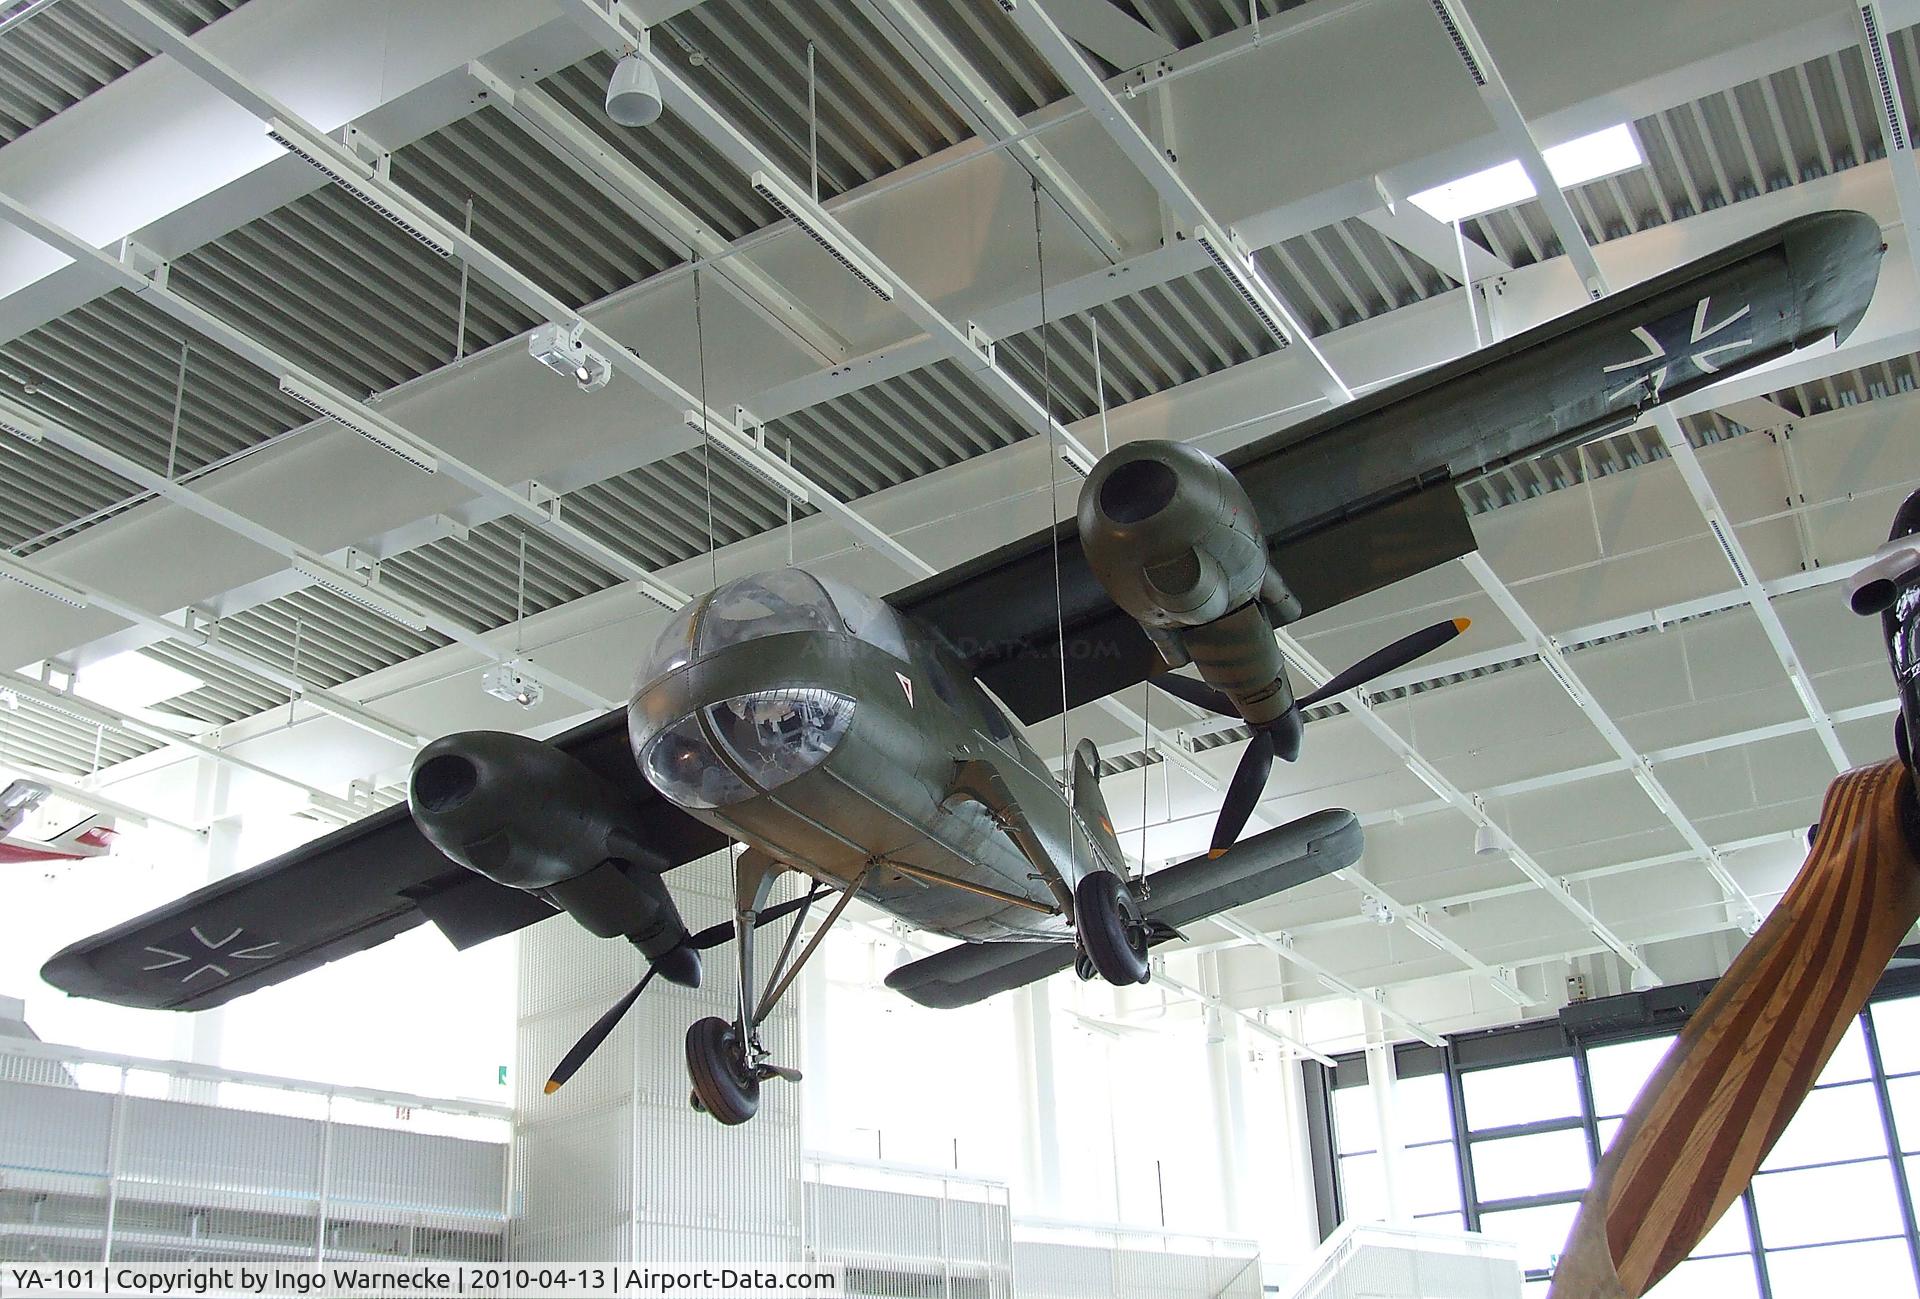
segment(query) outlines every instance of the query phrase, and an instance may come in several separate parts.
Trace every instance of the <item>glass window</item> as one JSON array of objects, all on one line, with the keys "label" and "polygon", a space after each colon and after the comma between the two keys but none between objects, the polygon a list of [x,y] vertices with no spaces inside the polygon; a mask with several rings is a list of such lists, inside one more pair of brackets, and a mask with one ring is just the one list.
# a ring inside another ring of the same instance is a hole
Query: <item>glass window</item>
[{"label": "glass window", "polygon": [[1888,1079],[1889,1099],[1899,1143],[1903,1151],[1920,1151],[1920,1076]]},{"label": "glass window", "polygon": [[1564,1057],[1516,1065],[1468,1072],[1461,1075],[1468,1128],[1478,1130],[1578,1116],[1581,1110],[1576,1073],[1572,1060]]},{"label": "glass window", "polygon": [[1400,1206],[1403,1213],[1416,1216],[1448,1211],[1458,1213],[1461,1207],[1460,1183],[1454,1145],[1449,1142],[1408,1147],[1403,1151],[1404,1158],[1399,1166]]},{"label": "glass window", "polygon": [[[1883,1161],[1757,1174],[1753,1182],[1762,1239],[1769,1248],[1850,1240],[1902,1233],[1903,1226],[1889,1164]],[[1871,1289],[1856,1291],[1831,1287],[1825,1294],[1874,1293]]]},{"label": "glass window", "polygon": [[903,661],[909,658],[906,643],[895,613],[886,603],[842,582],[823,577],[817,579],[830,596],[851,635]]},{"label": "glass window", "polygon": [[1767,1252],[1766,1262],[1773,1299],[1837,1299],[1842,1296],[1872,1296],[1876,1299],[1912,1299],[1915,1293],[1912,1259],[1905,1240],[1887,1240],[1795,1250]]},{"label": "glass window", "polygon": [[1439,1231],[1467,1231],[1464,1214],[1459,1212],[1432,1215],[1416,1215],[1415,1221],[1421,1229]]},{"label": "glass window", "polygon": [[1596,1116],[1604,1117],[1624,1115],[1675,1039],[1669,1036],[1641,1041],[1612,1044],[1591,1049],[1587,1053],[1588,1074]]},{"label": "glass window", "polygon": [[1646,1299],[1759,1299],[1758,1280],[1754,1261],[1749,1253],[1729,1257],[1686,1260],[1675,1267],[1662,1282],[1647,1292]]},{"label": "glass window", "polygon": [[685,665],[691,660],[694,620],[707,597],[702,596],[694,599],[674,614],[656,638],[653,647],[643,661],[637,680],[637,688],[643,688]]},{"label": "glass window", "polygon": [[1877,1003],[1871,1008],[1883,1065],[1889,1075],[1920,1071],[1920,995]]},{"label": "glass window", "polygon": [[1378,1122],[1370,1086],[1360,1085],[1336,1089],[1333,1095],[1333,1105],[1336,1145],[1341,1152],[1352,1153],[1377,1150],[1379,1146]]},{"label": "glass window", "polygon": [[1584,1130],[1573,1129],[1489,1140],[1477,1140],[1470,1143],[1476,1192],[1481,1202],[1488,1202],[1583,1189],[1591,1178],[1591,1164]]},{"label": "glass window", "polygon": [[650,783],[675,804],[685,808],[708,809],[731,805],[752,796],[753,791],[721,760],[708,743],[695,716],[689,715],[660,733],[645,748],[641,762]]},{"label": "glass window", "polygon": [[1339,1162],[1341,1199],[1346,1221],[1377,1221],[1386,1217],[1386,1195],[1381,1155],[1373,1154],[1342,1156]]},{"label": "glass window", "polygon": [[1709,1230],[1692,1252],[1693,1257],[1739,1253],[1744,1257],[1751,1252],[1751,1235],[1743,1199],[1736,1199]]},{"label": "glass window", "polygon": [[1405,1144],[1412,1145],[1436,1141],[1450,1141],[1454,1136],[1448,1086],[1444,1074],[1435,1074],[1396,1079],[1394,1092],[1395,1113],[1399,1139]]},{"label": "glass window", "polygon": [[1856,1018],[1849,1026],[1829,1061],[1816,1081],[1816,1086],[1848,1081],[1868,1079],[1871,1075],[1871,1067],[1862,1026]]},{"label": "glass window", "polygon": [[1566,1203],[1481,1214],[1481,1231],[1486,1235],[1520,1244],[1520,1264],[1526,1270],[1551,1269],[1561,1252],[1575,1216],[1577,1203]]},{"label": "glass window", "polygon": [[1871,1083],[1862,1082],[1815,1090],[1808,1095],[1761,1167],[1762,1171],[1887,1155],[1876,1093]]},{"label": "glass window", "polygon": [[698,634],[699,653],[703,656],[745,641],[779,633],[806,631],[840,631],[842,626],[821,583],[802,569],[785,568],[746,577],[724,584],[715,591],[700,622]]},{"label": "glass window", "polygon": [[737,765],[760,789],[773,790],[818,765],[839,745],[852,721],[856,705],[851,697],[819,688],[795,687],[753,693],[707,706],[705,711],[714,733]]}]

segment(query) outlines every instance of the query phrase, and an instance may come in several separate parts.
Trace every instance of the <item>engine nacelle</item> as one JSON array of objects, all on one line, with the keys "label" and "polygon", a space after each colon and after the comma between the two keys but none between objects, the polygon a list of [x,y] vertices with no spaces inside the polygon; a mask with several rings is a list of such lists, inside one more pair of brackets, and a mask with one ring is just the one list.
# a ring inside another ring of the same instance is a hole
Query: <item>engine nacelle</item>
[{"label": "engine nacelle", "polygon": [[512,733],[477,731],[445,736],[424,747],[415,759],[409,784],[409,807],[423,834],[449,858],[503,885],[536,892],[581,876],[610,859],[623,859],[659,870],[659,862],[648,862],[643,830],[630,806],[598,775],[555,746]]},{"label": "engine nacelle", "polygon": [[1094,467],[1080,494],[1078,521],[1083,548],[1093,572],[1118,605],[1150,631],[1175,632],[1212,623],[1261,597],[1288,598],[1271,571],[1259,520],[1244,490],[1226,467],[1206,452],[1181,443],[1137,440],[1111,452]]},{"label": "engine nacelle", "polygon": [[1138,441],[1112,451],[1095,466],[1081,492],[1078,517],[1083,550],[1096,577],[1118,605],[1141,624],[1170,669],[1191,662],[1210,685],[1226,694],[1244,719],[1256,726],[1285,728],[1282,756],[1297,752],[1299,720],[1273,629],[1299,616],[1299,605],[1270,564],[1259,520],[1243,488],[1224,465],[1196,447],[1163,441]]},{"label": "engine nacelle", "polygon": [[541,894],[598,936],[628,938],[674,982],[698,985],[698,954],[680,945],[687,931],[659,875],[669,864],[646,844],[644,829],[630,803],[593,771],[555,746],[512,733],[477,731],[446,736],[424,747],[415,759],[409,783],[409,808],[422,834],[451,860],[503,885]]}]

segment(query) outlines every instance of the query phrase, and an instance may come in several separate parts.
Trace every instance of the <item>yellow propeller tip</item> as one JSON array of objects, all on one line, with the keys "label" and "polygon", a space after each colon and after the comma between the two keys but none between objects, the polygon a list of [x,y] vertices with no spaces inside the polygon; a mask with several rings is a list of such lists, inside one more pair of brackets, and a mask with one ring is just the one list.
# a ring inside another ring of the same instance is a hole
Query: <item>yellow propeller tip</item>
[{"label": "yellow propeller tip", "polygon": [[1209,860],[1217,859],[1225,854],[1229,850],[1225,848],[1214,848],[1209,850],[1208,855]]},{"label": "yellow propeller tip", "polygon": [[1471,625],[1471,619],[1464,617],[1457,617],[1452,620],[1456,632],[1465,632]]},{"label": "yellow propeller tip", "polygon": [[558,1081],[549,1079],[544,1087],[544,1094],[549,1095],[555,1094],[561,1088],[562,1084]]}]

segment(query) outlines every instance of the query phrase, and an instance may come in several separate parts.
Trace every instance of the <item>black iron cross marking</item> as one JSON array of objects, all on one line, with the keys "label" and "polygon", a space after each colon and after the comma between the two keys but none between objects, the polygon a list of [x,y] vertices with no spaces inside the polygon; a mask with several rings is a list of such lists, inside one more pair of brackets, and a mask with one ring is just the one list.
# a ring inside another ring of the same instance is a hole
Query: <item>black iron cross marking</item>
[{"label": "black iron cross marking", "polygon": [[1721,359],[1753,343],[1750,329],[1745,337],[1728,338],[1717,342],[1709,341],[1750,315],[1750,306],[1744,305],[1723,319],[1709,325],[1710,298],[1701,298],[1691,314],[1681,312],[1631,331],[1646,350],[1641,356],[1603,367],[1603,374],[1621,374],[1627,381],[1607,393],[1608,403],[1643,387],[1650,402],[1659,400],[1666,389],[1698,377],[1717,373]]},{"label": "black iron cross marking", "polygon": [[200,962],[178,980],[183,984],[203,975],[212,975],[219,979],[232,977],[229,967],[210,958],[217,953],[222,962],[268,960],[273,951],[284,944],[277,940],[237,947],[233,945],[244,936],[245,930],[237,927],[223,937],[211,937],[198,926],[191,926],[187,933],[169,941],[173,947],[145,946],[145,952],[162,959],[156,963],[143,967],[143,972],[168,970]]}]

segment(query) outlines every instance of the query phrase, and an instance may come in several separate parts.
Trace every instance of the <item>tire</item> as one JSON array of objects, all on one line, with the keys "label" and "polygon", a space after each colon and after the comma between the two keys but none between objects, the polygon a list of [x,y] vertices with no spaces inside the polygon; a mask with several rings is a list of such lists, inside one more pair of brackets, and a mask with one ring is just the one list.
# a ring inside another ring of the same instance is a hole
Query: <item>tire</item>
[{"label": "tire", "polygon": [[1081,950],[1104,981],[1121,987],[1149,981],[1147,932],[1136,899],[1118,875],[1102,868],[1083,877],[1075,889],[1075,912]]},{"label": "tire", "polygon": [[739,1049],[736,1031],[731,1023],[717,1016],[698,1020],[689,1028],[686,1039],[687,1064],[695,1098],[702,1108],[720,1123],[731,1126],[745,1123],[757,1113],[760,1089],[760,1079],[748,1071]]},{"label": "tire", "polygon": [[1074,972],[1078,980],[1082,982],[1090,981],[1097,976],[1097,972],[1084,949],[1076,945],[1074,960]]}]

